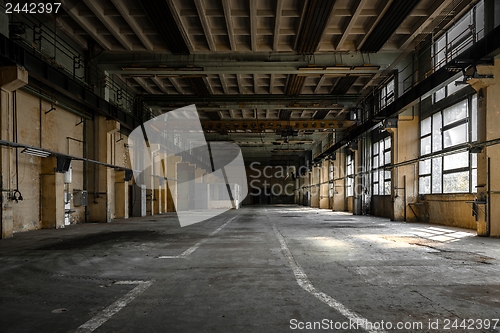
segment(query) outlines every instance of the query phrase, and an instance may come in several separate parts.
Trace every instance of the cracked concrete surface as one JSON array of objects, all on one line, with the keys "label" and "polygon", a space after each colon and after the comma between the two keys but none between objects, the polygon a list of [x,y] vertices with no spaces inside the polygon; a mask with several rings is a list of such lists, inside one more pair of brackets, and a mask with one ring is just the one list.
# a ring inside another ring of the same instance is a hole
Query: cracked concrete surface
[{"label": "cracked concrete surface", "polygon": [[[445,321],[498,319],[500,315],[500,244],[498,239],[478,237],[468,230],[418,223],[401,223],[382,218],[363,216],[295,206],[259,206],[230,211],[208,221],[181,228],[172,214],[120,220],[105,224],[84,224],[58,230],[42,230],[17,234],[13,238],[0,241],[0,332],[77,332],[78,327],[102,314],[108,307],[131,293],[140,281],[152,283],[92,331],[102,332],[293,332],[290,322],[316,322],[326,319],[335,322],[345,322],[347,317],[300,286],[273,227],[281,234],[291,256],[316,291],[323,293],[352,312],[371,322],[422,322],[422,329],[393,329],[384,331],[405,332],[500,332],[500,328],[444,328]],[[186,257],[173,258],[199,243],[198,247]],[[347,328],[328,331],[349,332],[362,332],[366,330]],[[210,234],[234,217],[234,219],[215,234]],[[437,320],[440,326],[436,329],[427,326]]]}]

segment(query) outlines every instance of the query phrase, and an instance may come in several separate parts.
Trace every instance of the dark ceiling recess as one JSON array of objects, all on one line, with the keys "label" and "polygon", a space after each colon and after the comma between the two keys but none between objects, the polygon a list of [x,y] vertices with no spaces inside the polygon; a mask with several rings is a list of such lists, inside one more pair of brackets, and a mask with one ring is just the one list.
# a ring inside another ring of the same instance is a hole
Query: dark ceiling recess
[{"label": "dark ceiling recess", "polygon": [[291,74],[289,77],[286,88],[286,94],[292,96],[299,95],[305,82],[306,78],[305,76],[299,76],[295,74]]},{"label": "dark ceiling recess", "polygon": [[318,110],[315,114],[313,118],[314,119],[323,119],[328,115],[329,111],[330,110]]},{"label": "dark ceiling recess", "polygon": [[397,0],[392,2],[392,3],[382,19],[378,23],[371,33],[367,40],[361,47],[360,51],[365,52],[378,52],[389,39],[400,25],[408,16],[416,6],[420,0],[411,0],[399,1]]},{"label": "dark ceiling recess", "polygon": [[282,120],[289,120],[292,112],[291,110],[279,110],[279,119]]},{"label": "dark ceiling recess", "polygon": [[216,111],[207,111],[205,112],[207,116],[208,116],[210,120],[215,121],[221,120],[221,118],[220,114]]},{"label": "dark ceiling recess", "polygon": [[168,5],[167,1],[139,1],[143,8],[146,14],[158,33],[162,38],[169,50],[174,54],[190,54],[189,50],[184,40],[177,24]]},{"label": "dark ceiling recess", "polygon": [[299,31],[296,50],[300,54],[313,54],[316,50],[320,42],[323,33],[325,29],[335,3],[335,0],[310,0],[305,10],[304,17],[304,21]]},{"label": "dark ceiling recess", "polygon": [[189,83],[193,90],[198,96],[203,97],[209,97],[210,93],[202,77],[186,77],[185,80]]},{"label": "dark ceiling recess", "polygon": [[350,88],[354,83],[357,80],[358,76],[345,76],[347,77],[342,77],[337,83],[333,90],[332,90],[331,94],[336,95],[343,95],[347,93]]}]

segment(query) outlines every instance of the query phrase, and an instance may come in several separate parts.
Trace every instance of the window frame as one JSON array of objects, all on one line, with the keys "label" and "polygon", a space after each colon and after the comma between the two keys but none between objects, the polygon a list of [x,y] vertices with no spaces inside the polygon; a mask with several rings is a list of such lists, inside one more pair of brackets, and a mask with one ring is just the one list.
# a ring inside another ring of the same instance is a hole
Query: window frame
[{"label": "window frame", "polygon": [[[372,195],[391,195],[392,177],[390,171],[386,170],[388,166],[392,165],[392,139],[389,134],[372,143]],[[389,153],[389,161],[386,160],[387,153]],[[374,161],[376,158],[378,161],[376,167]],[[375,181],[374,175],[376,174],[377,176]]]},{"label": "window frame", "polygon": [[[464,150],[464,146],[473,142],[477,141],[477,107],[473,105],[477,102],[477,94],[469,94],[447,106],[442,108],[422,119],[419,123],[419,144],[420,148],[419,175],[419,194],[447,194],[470,193],[476,193],[477,177],[477,155],[468,153],[467,166],[458,166],[454,168],[445,169],[445,157],[469,152]],[[459,175],[464,172],[468,172],[468,191],[447,191],[445,179],[450,175]],[[465,124],[467,125],[466,137],[465,141],[456,143],[449,146],[445,146],[445,136],[448,131],[459,128]],[[467,109],[464,118],[456,119],[445,125],[444,124],[444,116],[447,111],[451,111],[454,107],[459,107],[463,103]],[[436,144],[434,135],[437,133],[435,126],[436,119],[439,119],[439,145]],[[430,131],[425,130],[422,126],[424,122],[430,121]],[[429,184],[427,189],[422,187],[422,182],[424,181]],[[426,172],[421,171],[426,163],[430,164],[425,166]],[[427,142],[428,146],[423,146],[424,141],[431,140]],[[430,152],[427,148],[424,152],[424,147],[430,147]],[[435,149],[436,145],[440,148]]]}]

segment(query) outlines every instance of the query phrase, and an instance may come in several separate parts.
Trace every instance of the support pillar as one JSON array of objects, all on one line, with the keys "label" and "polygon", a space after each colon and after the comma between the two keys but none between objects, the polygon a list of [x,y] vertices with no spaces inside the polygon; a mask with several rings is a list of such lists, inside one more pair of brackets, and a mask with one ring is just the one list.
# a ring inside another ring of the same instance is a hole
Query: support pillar
[{"label": "support pillar", "polygon": [[[477,156],[477,201],[487,204],[478,204],[477,229],[478,236],[500,236],[500,208],[497,206],[500,205],[500,174],[500,147],[496,145],[485,147]],[[472,79],[467,82],[477,91],[477,130],[479,143],[500,138],[500,129],[498,126],[498,120],[500,116],[500,110],[498,106],[500,102],[500,60],[496,59],[493,66],[477,66],[478,73],[481,75],[493,75],[494,78]]]},{"label": "support pillar", "polygon": [[329,207],[329,193],[328,189],[329,185],[328,181],[329,169],[329,161],[323,161],[323,163],[319,171],[320,172],[320,176],[319,181],[321,183],[319,189],[320,193],[319,194],[319,208],[324,209],[328,209]]},{"label": "support pillar", "polygon": [[129,186],[128,181],[125,181],[125,171],[116,171],[115,174],[115,217],[125,219],[129,217],[129,207],[128,203],[129,193],[128,194]]},{"label": "support pillar", "polygon": [[56,167],[57,160],[55,156],[42,159],[41,187],[42,191],[42,221],[41,226],[45,229],[53,229],[64,228],[65,207],[64,194],[64,174],[54,172],[54,168]]},{"label": "support pillar", "polygon": [[[417,221],[417,217],[412,213],[415,211],[410,208],[409,204],[417,202],[418,196],[418,162],[413,164],[401,166],[393,169],[391,179],[393,203],[393,213],[392,220],[397,221]],[[415,111],[412,116],[409,111],[400,115],[398,119],[398,129],[390,129],[392,136],[392,163],[395,164],[409,160],[415,159],[419,157],[419,145],[414,144],[420,140],[419,119]]]},{"label": "support pillar", "polygon": [[167,185],[168,185],[167,196],[167,212],[173,212],[177,211],[177,164],[181,162],[182,158],[178,156],[169,156],[166,160],[166,172],[168,180]]}]

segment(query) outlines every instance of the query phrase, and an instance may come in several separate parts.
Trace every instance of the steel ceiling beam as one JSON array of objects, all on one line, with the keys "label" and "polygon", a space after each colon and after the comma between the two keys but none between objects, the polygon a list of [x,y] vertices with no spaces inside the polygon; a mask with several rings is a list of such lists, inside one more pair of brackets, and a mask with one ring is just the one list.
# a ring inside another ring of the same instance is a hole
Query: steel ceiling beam
[{"label": "steel ceiling beam", "polygon": [[91,0],[83,0],[84,4],[93,12],[96,17],[109,31],[122,46],[127,50],[132,50],[133,46],[129,39],[125,35],[120,33],[120,27],[116,23],[110,16],[105,15],[105,8],[99,3],[95,1]]},{"label": "steel ceiling beam", "polygon": [[216,51],[215,40],[210,28],[210,24],[206,14],[206,9],[204,0],[194,0],[195,5],[197,10],[200,21],[201,22],[205,37],[207,41],[210,51]]},{"label": "steel ceiling beam", "polygon": [[280,28],[282,15],[283,5],[283,0],[277,0],[275,18],[275,23],[273,41],[273,49],[274,51],[278,51],[280,32]]},{"label": "steel ceiling beam", "polygon": [[[106,70],[122,72],[122,67],[128,67],[171,68],[181,68],[190,66],[201,67],[246,66],[255,67],[278,67],[282,66],[305,67],[312,65],[319,67],[331,67],[340,63],[345,66],[362,66],[365,62],[365,60],[368,56],[372,65],[379,65],[383,68],[390,65],[400,55],[400,51],[393,52],[373,53],[354,53],[347,56],[342,56],[341,62],[338,62],[340,54],[347,55],[347,52],[327,53],[315,54],[313,60],[309,57],[290,53],[285,54],[279,53],[264,54],[260,53],[250,53],[246,54],[225,52],[197,54],[161,54],[149,52],[136,52],[132,53],[124,52],[105,52],[93,59],[95,64],[106,68]],[[171,41],[169,48],[175,46],[174,41]]]},{"label": "steel ceiling beam", "polygon": [[356,49],[359,50],[369,38],[371,34],[375,28],[382,19],[395,0],[389,0],[384,2],[383,2],[378,6],[380,6],[377,10],[376,8],[377,15],[375,15],[375,19],[373,23],[369,29],[364,35],[361,39],[356,46]]},{"label": "steel ceiling beam", "polygon": [[147,50],[151,51],[154,49],[154,45],[150,40],[143,32],[141,25],[138,21],[135,16],[130,15],[130,11],[124,3],[123,1],[115,0],[111,0],[111,1],[131,28]]},{"label": "steel ceiling beam", "polygon": [[346,26],[344,30],[340,39],[335,47],[336,50],[340,49],[343,45],[354,26],[364,7],[368,0],[359,0],[356,5],[355,7],[356,7],[353,14],[349,19],[349,21]]},{"label": "steel ceiling beam", "polygon": [[318,120],[289,120],[285,121],[275,120],[225,120],[223,119],[219,121],[205,120],[200,120],[203,130],[225,130],[229,131],[234,130],[246,130],[258,133],[267,130],[284,130],[289,126],[294,130],[312,130],[335,129],[344,129],[348,128],[354,124],[354,121]]},{"label": "steel ceiling beam", "polygon": [[230,44],[230,49],[233,51],[237,50],[236,49],[236,42],[234,33],[234,29],[232,21],[231,12],[230,1],[228,0],[222,0],[223,9],[224,13],[224,16],[226,23],[227,32]]},{"label": "steel ceiling beam", "polygon": [[98,42],[98,44],[102,46],[104,50],[108,50],[109,51],[113,49],[112,45],[103,35],[98,32],[98,30],[93,23],[89,18],[80,16],[78,8],[76,6],[70,7],[63,5],[63,6],[70,17],[79,25],[93,38]]},{"label": "steel ceiling beam", "polygon": [[149,106],[168,107],[177,107],[180,105],[195,104],[198,106],[209,106],[218,107],[221,105],[236,105],[235,109],[241,109],[252,108],[256,105],[266,106],[263,109],[270,109],[274,105],[284,109],[289,108],[303,109],[308,108],[320,109],[323,108],[335,109],[344,108],[345,106],[354,104],[359,96],[354,94],[348,95],[335,95],[303,94],[295,96],[263,94],[217,95],[212,95],[208,97],[202,97],[191,95],[187,96],[183,95],[167,95],[152,94],[142,96],[142,100]]}]

